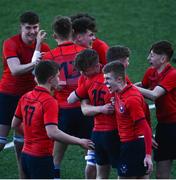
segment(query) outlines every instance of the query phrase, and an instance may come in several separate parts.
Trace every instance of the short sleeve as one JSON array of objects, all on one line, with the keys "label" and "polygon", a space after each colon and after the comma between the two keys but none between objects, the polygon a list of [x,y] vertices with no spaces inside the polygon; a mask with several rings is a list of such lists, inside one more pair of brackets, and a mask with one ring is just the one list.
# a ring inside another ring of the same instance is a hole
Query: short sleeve
[{"label": "short sleeve", "polygon": [[165,76],[165,78],[159,83],[159,87],[160,86],[165,89],[165,90],[169,92],[170,91],[176,88],[176,70],[172,70],[172,72],[171,72]]},{"label": "short sleeve", "polygon": [[9,39],[5,41],[3,45],[3,54],[5,58],[6,59],[12,57],[17,57],[18,56],[17,51],[17,45],[13,40]]}]

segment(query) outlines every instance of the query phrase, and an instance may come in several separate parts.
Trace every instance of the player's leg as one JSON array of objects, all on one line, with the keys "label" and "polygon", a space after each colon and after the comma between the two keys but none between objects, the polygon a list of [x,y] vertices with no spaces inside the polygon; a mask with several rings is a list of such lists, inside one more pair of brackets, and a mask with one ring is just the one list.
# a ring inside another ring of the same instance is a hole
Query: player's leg
[{"label": "player's leg", "polygon": [[2,151],[4,147],[7,142],[7,137],[11,128],[11,123],[19,98],[20,97],[8,95],[1,93],[0,94],[0,151]]},{"label": "player's leg", "polygon": [[172,160],[164,160],[166,161],[162,161],[156,162],[156,178],[159,179],[170,179],[170,176],[172,164]]},{"label": "player's leg", "polygon": [[97,164],[96,166],[97,170],[97,174],[96,179],[108,179],[109,177],[111,166],[109,165],[99,165]]},{"label": "player's leg", "polygon": [[[84,116],[81,110],[81,108],[75,108],[75,120],[74,125],[75,125],[74,129],[75,129],[74,135],[78,137],[83,138],[91,139],[91,137],[93,126],[93,117]],[[93,158],[92,160],[87,160],[86,166],[85,169],[85,178],[88,179],[95,179],[96,177],[96,164],[94,163],[95,159],[94,159],[93,151],[88,151],[88,153],[86,157],[90,157],[89,154],[91,154],[91,158]]]},{"label": "player's leg", "polygon": [[[75,135],[74,132],[75,126],[74,128],[75,124],[74,122],[77,117],[75,117],[76,112],[75,112],[74,108],[70,109],[64,109],[60,108],[59,110],[58,125],[59,129],[66,133],[71,135]],[[53,155],[54,165],[54,173],[55,173],[54,177],[55,179],[59,179],[61,175],[61,164],[64,157],[64,155],[67,149],[67,145],[63,143],[57,142],[55,142],[54,147]]]},{"label": "player's leg", "polygon": [[22,136],[20,133],[16,131],[15,130],[13,139],[14,143],[14,147],[16,156],[17,164],[18,168],[19,176],[20,179],[24,179],[25,177],[22,167],[21,162],[21,154],[24,142],[23,134]]},{"label": "player's leg", "polygon": [[10,126],[6,125],[0,124],[0,151],[2,151],[4,149],[5,145],[7,142],[7,137],[10,130]]},{"label": "player's leg", "polygon": [[87,154],[85,157],[86,162],[87,160],[86,164],[85,171],[85,179],[95,179],[96,177],[97,170],[96,169],[95,153],[93,150],[92,150],[88,150],[87,153]]},{"label": "player's leg", "polygon": [[175,123],[171,124],[165,124],[159,123],[157,126],[156,131],[156,135],[155,137],[158,144],[159,145],[157,149],[154,150],[154,159],[156,162],[156,178],[163,179],[169,179],[170,177],[172,165],[172,160],[176,159],[176,145],[175,141],[176,137],[176,125]]},{"label": "player's leg", "polygon": [[54,165],[54,175],[55,179],[58,178],[59,180],[60,176],[60,166],[67,148],[67,145],[59,142],[55,142],[54,145],[53,157]]},{"label": "player's leg", "polygon": [[146,167],[144,167],[144,163],[143,163],[145,156],[145,147],[144,138],[140,138],[138,139],[133,141],[127,142],[121,144],[120,155],[118,169],[118,173],[121,179],[123,178],[126,179],[126,178],[129,179],[133,178],[136,179],[142,177],[144,177],[146,173]]},{"label": "player's leg", "polygon": [[[92,134],[92,141],[94,142],[95,146],[95,158],[97,174],[96,177],[98,179],[108,179],[111,167],[107,149],[106,144],[107,146],[105,137],[107,134],[108,133],[101,131],[93,131]],[[109,142],[109,139],[108,140]]]}]

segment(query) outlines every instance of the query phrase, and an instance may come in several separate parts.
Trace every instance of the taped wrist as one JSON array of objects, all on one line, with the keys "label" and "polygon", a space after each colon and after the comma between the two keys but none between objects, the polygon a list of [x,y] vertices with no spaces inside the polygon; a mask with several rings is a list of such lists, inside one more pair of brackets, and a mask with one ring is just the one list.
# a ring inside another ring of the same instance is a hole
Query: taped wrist
[{"label": "taped wrist", "polygon": [[32,58],[31,62],[35,62],[37,59],[41,58],[41,54],[40,51],[35,50]]}]

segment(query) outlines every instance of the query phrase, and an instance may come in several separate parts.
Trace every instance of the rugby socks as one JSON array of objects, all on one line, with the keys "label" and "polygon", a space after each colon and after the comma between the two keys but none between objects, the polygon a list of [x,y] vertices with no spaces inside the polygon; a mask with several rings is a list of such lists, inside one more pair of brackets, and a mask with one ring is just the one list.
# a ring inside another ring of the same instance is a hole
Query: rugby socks
[{"label": "rugby socks", "polygon": [[54,170],[54,179],[60,179],[60,166],[59,165],[55,165]]}]

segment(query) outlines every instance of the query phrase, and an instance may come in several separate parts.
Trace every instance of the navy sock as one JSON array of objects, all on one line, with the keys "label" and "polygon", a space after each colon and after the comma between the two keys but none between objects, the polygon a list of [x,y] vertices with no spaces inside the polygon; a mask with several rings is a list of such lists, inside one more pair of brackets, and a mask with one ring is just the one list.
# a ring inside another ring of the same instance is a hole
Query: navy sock
[{"label": "navy sock", "polygon": [[59,167],[55,167],[54,170],[54,178],[60,178],[60,168]]}]

